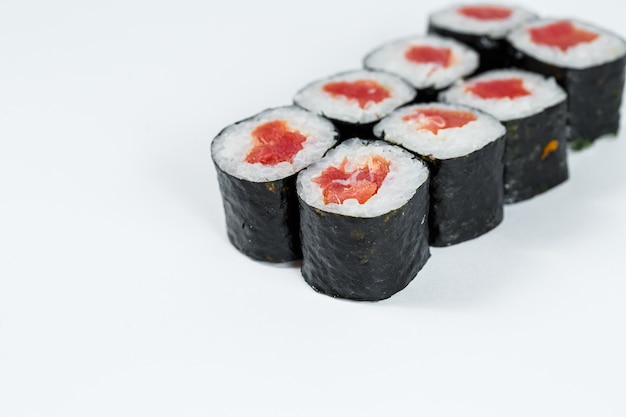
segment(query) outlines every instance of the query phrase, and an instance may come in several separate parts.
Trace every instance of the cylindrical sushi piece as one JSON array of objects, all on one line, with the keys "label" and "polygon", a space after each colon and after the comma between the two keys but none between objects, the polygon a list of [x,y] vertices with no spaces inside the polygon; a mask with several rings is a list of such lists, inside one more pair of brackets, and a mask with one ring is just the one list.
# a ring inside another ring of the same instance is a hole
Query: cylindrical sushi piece
[{"label": "cylindrical sushi piece", "polygon": [[478,72],[483,72],[487,70],[506,67],[507,48],[506,35],[513,29],[523,23],[537,18],[534,14],[522,8],[502,5],[488,4],[466,4],[452,6],[432,14],[429,19],[428,32],[442,36],[453,38],[469,46],[478,52],[480,56],[480,64]]},{"label": "cylindrical sushi piece", "polygon": [[212,158],[215,164],[225,212],[226,226],[229,240],[240,252],[254,259],[270,262],[286,262],[301,259],[299,231],[299,213],[295,182],[297,173],[319,159],[335,144],[338,133],[328,120],[295,106],[287,106],[264,111],[250,118],[231,125],[220,132],[214,139],[211,146]]},{"label": "cylindrical sushi piece", "polygon": [[330,296],[350,299],[375,301],[387,298],[406,287],[424,265],[429,257],[427,218],[429,204],[428,187],[429,173],[424,163],[402,148],[382,141],[370,141],[354,138],[344,142],[331,151],[321,160],[300,173],[297,180],[297,188],[300,201],[302,249],[303,254],[302,273],[305,280],[316,291]]},{"label": "cylindrical sushi piece", "polygon": [[445,102],[467,105],[484,111],[494,116],[505,125],[506,131],[504,158],[504,203],[512,203],[528,199],[549,189],[565,181],[568,177],[566,135],[566,94],[553,79],[525,71],[512,69],[489,71],[459,83],[441,94],[440,99]]},{"label": "cylindrical sushi piece", "polygon": [[421,102],[435,101],[440,92],[458,80],[471,74],[477,69],[479,60],[478,55],[475,51],[452,39],[448,39],[437,36],[421,36],[396,41],[380,46],[365,57],[364,62],[365,67],[374,70],[380,70],[395,74],[411,83],[418,91],[416,101]]},{"label": "cylindrical sushi piece", "polygon": [[299,91],[294,98],[295,104],[312,112],[330,119],[338,127],[341,139],[345,139],[353,137],[373,138],[372,128],[375,123],[397,108],[410,102],[415,98],[416,92],[407,82],[391,74],[378,71],[355,70],[342,73],[311,83]]},{"label": "cylindrical sushi piece", "polygon": [[429,234],[431,246],[447,246],[469,240],[484,234],[496,227],[503,220],[503,162],[505,127],[497,120],[488,114],[463,106],[438,103],[429,103],[404,107],[395,111],[374,127],[375,134],[382,139],[401,146],[418,155],[427,163],[430,169],[430,191]]},{"label": "cylindrical sushi piece", "polygon": [[568,139],[573,149],[585,148],[602,135],[609,134],[614,135],[618,132],[626,63],[626,43],[616,35],[588,24],[570,20],[545,19],[526,24],[512,32],[508,37],[511,47],[510,55],[517,66],[555,78],[568,94]]}]

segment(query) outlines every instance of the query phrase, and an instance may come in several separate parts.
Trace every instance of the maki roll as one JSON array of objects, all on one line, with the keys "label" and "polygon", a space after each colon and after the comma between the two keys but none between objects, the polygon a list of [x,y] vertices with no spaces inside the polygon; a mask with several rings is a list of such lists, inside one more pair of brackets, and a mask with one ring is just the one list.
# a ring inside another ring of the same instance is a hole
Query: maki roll
[{"label": "maki roll", "polygon": [[508,38],[512,48],[511,52],[515,65],[533,71],[555,78],[568,94],[568,139],[575,150],[585,148],[599,137],[606,134],[615,135],[618,131],[623,90],[624,86],[626,58],[626,43],[615,35],[591,25],[569,20],[560,20],[546,19],[524,25],[511,33]]},{"label": "maki roll", "polygon": [[422,36],[397,41],[380,46],[364,58],[364,66],[369,69],[386,71],[399,76],[411,83],[418,91],[417,102],[426,102],[435,101],[439,92],[448,87],[456,81],[473,73],[478,67],[478,55],[475,51],[452,39],[447,39],[436,36]]},{"label": "maki roll", "polygon": [[375,126],[374,131],[377,136],[389,142],[400,145],[420,156],[430,168],[430,191],[429,234],[431,246],[446,246],[462,242],[483,235],[500,224],[503,218],[503,160],[505,128],[497,119],[482,112],[462,106],[437,103],[430,103],[405,107],[394,112]]},{"label": "maki roll", "polygon": [[480,56],[480,64],[478,72],[483,72],[487,70],[506,67],[507,45],[505,38],[509,31],[523,23],[536,18],[534,14],[522,8],[489,4],[476,4],[472,5],[459,5],[447,8],[431,15],[428,24],[428,32],[442,36],[453,38],[469,46],[478,52]]},{"label": "maki roll", "polygon": [[408,285],[429,258],[427,219],[428,209],[428,169],[420,160],[401,148],[381,141],[370,141],[354,138],[344,142],[331,151],[321,160],[300,173],[297,180],[297,189],[300,202],[302,249],[303,254],[302,274],[306,282],[316,291],[330,296],[350,299],[375,301],[388,298]]},{"label": "maki roll", "polygon": [[222,130],[212,142],[211,153],[216,169],[225,212],[226,226],[229,240],[240,252],[254,259],[270,262],[285,262],[301,259],[299,232],[299,213],[295,185],[296,173],[322,157],[336,142],[337,132],[330,121],[294,106],[288,106],[264,111],[250,118],[234,124]]},{"label": "maki roll", "polygon": [[548,79],[540,75],[520,70],[509,69],[507,70],[493,70],[459,83],[440,95],[442,101],[451,103],[462,104],[482,110],[494,116],[503,123],[506,129],[506,138],[504,156],[504,203],[512,203],[528,199],[549,189],[563,182],[568,178],[566,136],[566,94],[552,78]]},{"label": "maki roll", "polygon": [[335,75],[312,83],[300,90],[296,95],[294,99],[295,104],[312,112],[330,119],[338,128],[342,139],[353,137],[373,138],[372,126],[383,117],[399,107],[410,102],[415,98],[416,92],[409,84],[394,75],[378,71],[356,70]]}]

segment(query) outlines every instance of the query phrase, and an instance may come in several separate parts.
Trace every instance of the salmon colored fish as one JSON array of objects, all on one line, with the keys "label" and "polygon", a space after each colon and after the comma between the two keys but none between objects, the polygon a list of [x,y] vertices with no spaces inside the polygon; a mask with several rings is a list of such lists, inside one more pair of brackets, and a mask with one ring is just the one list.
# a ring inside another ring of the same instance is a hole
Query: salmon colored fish
[{"label": "salmon colored fish", "polygon": [[556,47],[563,51],[583,43],[591,42],[598,38],[599,34],[575,27],[570,21],[558,21],[545,26],[528,29],[532,42],[541,45]]},{"label": "salmon colored fish", "polygon": [[413,45],[405,51],[405,58],[409,61],[421,64],[433,64],[437,66],[446,68],[450,66],[452,62],[452,51],[448,48],[440,48],[422,45]]},{"label": "salmon colored fish", "polygon": [[402,120],[409,122],[419,130],[428,130],[436,135],[439,130],[443,129],[461,127],[472,121],[477,119],[473,113],[465,111],[433,108],[420,108],[403,117]]},{"label": "salmon colored fish", "polygon": [[275,165],[281,162],[287,162],[292,163],[294,157],[299,151],[303,149],[303,144],[306,140],[306,137],[296,130],[291,130],[285,120],[275,120],[257,126],[251,133],[253,140],[253,146],[245,158],[246,162],[251,163],[260,163],[264,165]]},{"label": "salmon colored fish", "polygon": [[520,97],[527,96],[531,94],[524,86],[522,78],[508,78],[506,79],[497,79],[485,81],[477,81],[470,84],[466,87],[466,91],[467,91],[484,99],[496,99],[507,98],[514,99]]},{"label": "salmon colored fish", "polygon": [[475,6],[469,6],[461,7],[456,11],[460,14],[467,17],[485,21],[492,20],[502,20],[507,18],[511,16],[512,10],[508,8],[500,6],[490,5],[477,5]]},{"label": "salmon colored fish", "polygon": [[377,82],[369,79],[360,79],[362,80],[330,82],[323,86],[323,90],[333,96],[342,96],[350,100],[356,100],[361,108],[365,108],[369,102],[378,103],[391,96],[388,90]]},{"label": "salmon colored fish", "polygon": [[381,156],[373,156],[365,163],[350,170],[346,168],[348,161],[346,157],[337,168],[332,166],[326,169],[320,176],[316,177],[313,181],[321,187],[325,204],[334,203],[341,204],[348,199],[355,199],[361,204],[367,202],[371,197],[377,193],[389,171],[390,162]]}]

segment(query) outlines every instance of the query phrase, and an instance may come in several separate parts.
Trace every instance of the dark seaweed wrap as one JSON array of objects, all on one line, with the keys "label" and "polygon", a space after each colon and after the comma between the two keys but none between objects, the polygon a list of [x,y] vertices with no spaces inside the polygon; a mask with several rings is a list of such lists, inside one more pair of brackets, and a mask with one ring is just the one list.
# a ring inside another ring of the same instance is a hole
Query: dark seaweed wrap
[{"label": "dark seaweed wrap", "polygon": [[237,178],[228,174],[215,165],[218,176],[219,185],[223,200],[228,238],[239,251],[253,259],[270,262],[285,262],[297,260],[301,258],[299,231],[299,221],[298,200],[296,195],[295,174],[279,180],[264,182],[253,182]]},{"label": "dark seaweed wrap", "polygon": [[422,158],[427,162],[431,173],[429,227],[430,242],[432,246],[448,246],[475,238],[488,232],[500,224],[503,218],[503,156],[505,144],[504,135],[482,148],[464,156],[447,159]]},{"label": "dark seaweed wrap", "polygon": [[333,124],[337,130],[339,134],[339,141],[343,141],[347,139],[356,137],[364,139],[375,139],[373,132],[373,126],[380,121],[378,120],[368,123],[351,123],[335,119],[328,118]]},{"label": "dark seaweed wrap", "polygon": [[427,261],[430,255],[428,240],[427,218],[429,205],[428,180],[420,186],[415,194],[404,206],[380,216],[371,218],[352,217],[328,212],[312,207],[301,201],[300,206],[302,246],[303,251],[302,274],[306,282],[315,290],[326,295],[356,300],[375,301],[388,298],[408,285]]},{"label": "dark seaweed wrap", "polygon": [[[438,100],[438,96],[441,92],[450,87],[454,82],[446,86],[439,88],[435,88],[433,87],[417,89],[417,95],[413,103],[424,103],[435,102]],[[469,77],[472,74],[468,74]]]},{"label": "dark seaweed wrap", "polygon": [[559,85],[568,93],[568,112],[567,119],[568,131],[567,138],[573,149],[579,150],[589,146],[602,135],[616,135],[619,127],[620,113],[625,78],[626,56],[610,62],[584,69],[563,68],[540,61],[510,46],[507,53],[512,57],[511,62],[516,66],[548,76],[554,77]]},{"label": "dark seaweed wrap", "polygon": [[566,100],[529,117],[502,122],[506,128],[506,142],[504,156],[504,203],[513,203],[528,199],[552,188],[568,179],[566,135]]},{"label": "dark seaweed wrap", "polygon": [[495,38],[485,35],[478,35],[462,33],[439,27],[429,21],[428,28],[428,33],[438,35],[444,37],[452,38],[468,46],[476,51],[479,55],[479,66],[474,74],[482,73],[488,70],[495,69],[504,68],[510,65],[508,61],[508,44],[506,40],[502,38]]}]

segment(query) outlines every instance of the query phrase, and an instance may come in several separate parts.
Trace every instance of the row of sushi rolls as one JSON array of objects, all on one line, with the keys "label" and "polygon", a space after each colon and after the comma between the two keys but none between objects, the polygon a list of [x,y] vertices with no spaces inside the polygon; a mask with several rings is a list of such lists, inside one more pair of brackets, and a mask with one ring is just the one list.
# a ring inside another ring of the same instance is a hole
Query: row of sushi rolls
[{"label": "row of sushi rolls", "polygon": [[212,141],[211,149],[223,202],[228,239],[241,253],[256,260],[279,263],[300,260],[303,279],[317,292],[346,299],[375,301],[386,299],[409,285],[430,257],[430,247],[445,247],[479,237],[498,226],[503,221],[503,205],[528,200],[568,180],[567,149],[582,150],[599,138],[617,134],[626,63],[626,42],[603,28],[576,20],[541,18],[524,8],[492,4],[454,5],[429,15],[428,34],[389,42],[371,51],[363,60],[363,69],[344,72],[310,83],[295,94],[293,105],[266,110],[223,129]]}]

